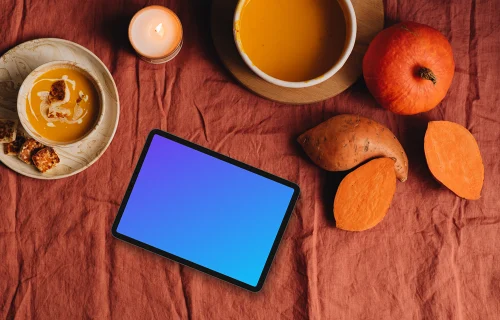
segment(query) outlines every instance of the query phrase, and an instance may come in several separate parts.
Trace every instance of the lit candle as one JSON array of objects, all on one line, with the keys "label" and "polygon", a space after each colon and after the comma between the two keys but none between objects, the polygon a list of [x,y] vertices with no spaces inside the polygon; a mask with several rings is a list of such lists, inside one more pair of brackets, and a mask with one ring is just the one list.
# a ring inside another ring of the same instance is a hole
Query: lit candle
[{"label": "lit candle", "polygon": [[148,62],[157,64],[169,61],[175,57],[181,49],[182,45],[183,32],[181,22],[175,13],[169,9],[155,5],[146,7],[136,13],[132,19],[129,26],[129,38],[132,45],[140,58]]}]

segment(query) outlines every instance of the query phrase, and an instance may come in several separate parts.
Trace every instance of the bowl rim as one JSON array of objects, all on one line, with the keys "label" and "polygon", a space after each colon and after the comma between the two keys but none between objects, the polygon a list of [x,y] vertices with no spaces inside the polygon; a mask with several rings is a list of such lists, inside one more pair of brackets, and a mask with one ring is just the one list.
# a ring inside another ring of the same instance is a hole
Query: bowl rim
[{"label": "bowl rim", "polygon": [[[286,81],[271,76],[264,72],[254,65],[249,57],[244,51],[238,34],[239,32],[239,22],[241,13],[246,4],[249,0],[239,0],[236,7],[233,19],[233,35],[237,50],[247,66],[260,77],[268,82],[282,87],[293,88],[303,88],[313,86],[329,79],[342,68],[351,54],[355,44],[357,32],[357,26],[356,15],[351,0],[336,0],[340,5],[344,15],[350,21],[346,21],[346,26],[350,27],[350,32],[346,34],[346,42],[345,49],[335,64],[327,71],[323,74],[313,79],[302,81]],[[342,5],[343,2],[346,6]]]},{"label": "bowl rim", "polygon": [[[66,147],[75,145],[80,143],[91,135],[95,131],[102,121],[105,112],[104,89],[94,74],[77,62],[66,60],[55,60],[43,64],[31,71],[23,81],[19,89],[17,99],[17,110],[19,121],[26,132],[34,139],[46,146],[53,147]],[[78,139],[67,142],[61,142],[48,139],[44,137],[34,129],[27,117],[26,102],[26,98],[29,91],[25,88],[29,85],[30,87],[34,81],[42,74],[48,71],[57,68],[75,68],[91,81],[97,91],[99,100],[99,114],[92,128]]]}]

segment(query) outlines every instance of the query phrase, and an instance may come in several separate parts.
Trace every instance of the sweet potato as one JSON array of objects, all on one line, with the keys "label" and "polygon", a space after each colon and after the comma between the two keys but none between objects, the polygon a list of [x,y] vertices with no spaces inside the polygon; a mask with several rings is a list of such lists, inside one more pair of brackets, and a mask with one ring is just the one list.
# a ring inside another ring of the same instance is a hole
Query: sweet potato
[{"label": "sweet potato", "polygon": [[378,224],[385,216],[389,208],[395,192],[396,186],[396,173],[394,169],[394,160],[389,158],[379,158],[370,161],[351,172],[341,181],[334,200],[334,214],[337,228],[349,231],[361,231],[369,229]]},{"label": "sweet potato", "polygon": [[388,157],[395,160],[394,164],[396,172],[397,178],[402,181],[407,180],[408,170],[408,160],[405,151],[397,139],[389,129],[373,120],[356,115],[340,115],[329,119],[299,136],[298,141],[306,153],[315,164],[328,171],[344,171],[352,168],[369,159],[381,157]]},{"label": "sweet potato", "polygon": [[484,178],[484,168],[478,144],[473,136],[467,129],[460,125],[449,121],[430,121],[424,139],[424,148],[426,160],[429,168],[433,176],[441,183],[453,192],[460,197],[472,200],[479,199],[483,184]]}]

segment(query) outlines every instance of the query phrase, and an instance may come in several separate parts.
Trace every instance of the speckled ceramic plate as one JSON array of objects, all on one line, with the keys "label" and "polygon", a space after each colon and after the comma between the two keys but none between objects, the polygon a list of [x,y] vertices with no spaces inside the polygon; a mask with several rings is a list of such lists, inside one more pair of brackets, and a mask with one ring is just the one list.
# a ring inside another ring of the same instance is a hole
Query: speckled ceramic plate
[{"label": "speckled ceramic plate", "polygon": [[17,99],[18,91],[23,81],[32,70],[45,63],[57,60],[65,60],[75,62],[92,72],[103,88],[105,104],[103,117],[94,131],[79,143],[69,146],[62,146],[54,148],[60,157],[61,161],[56,167],[45,173],[41,173],[33,166],[24,163],[14,156],[8,156],[3,153],[3,146],[0,146],[0,159],[6,166],[23,175],[39,179],[57,179],[67,177],[83,171],[97,161],[111,143],[117,128],[120,110],[118,92],[111,74],[99,58],[89,50],[75,43],[66,40],[49,38],[30,41],[20,44],[3,55],[0,59],[0,118],[18,119],[17,110]]}]

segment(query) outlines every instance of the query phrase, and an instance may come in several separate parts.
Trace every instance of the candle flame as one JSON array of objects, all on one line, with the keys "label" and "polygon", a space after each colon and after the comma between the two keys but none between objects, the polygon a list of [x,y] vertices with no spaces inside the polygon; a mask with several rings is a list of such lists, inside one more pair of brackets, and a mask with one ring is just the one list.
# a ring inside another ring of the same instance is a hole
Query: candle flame
[{"label": "candle flame", "polygon": [[161,22],[160,24],[157,25],[155,29],[156,32],[159,33],[163,30],[163,26]]}]

